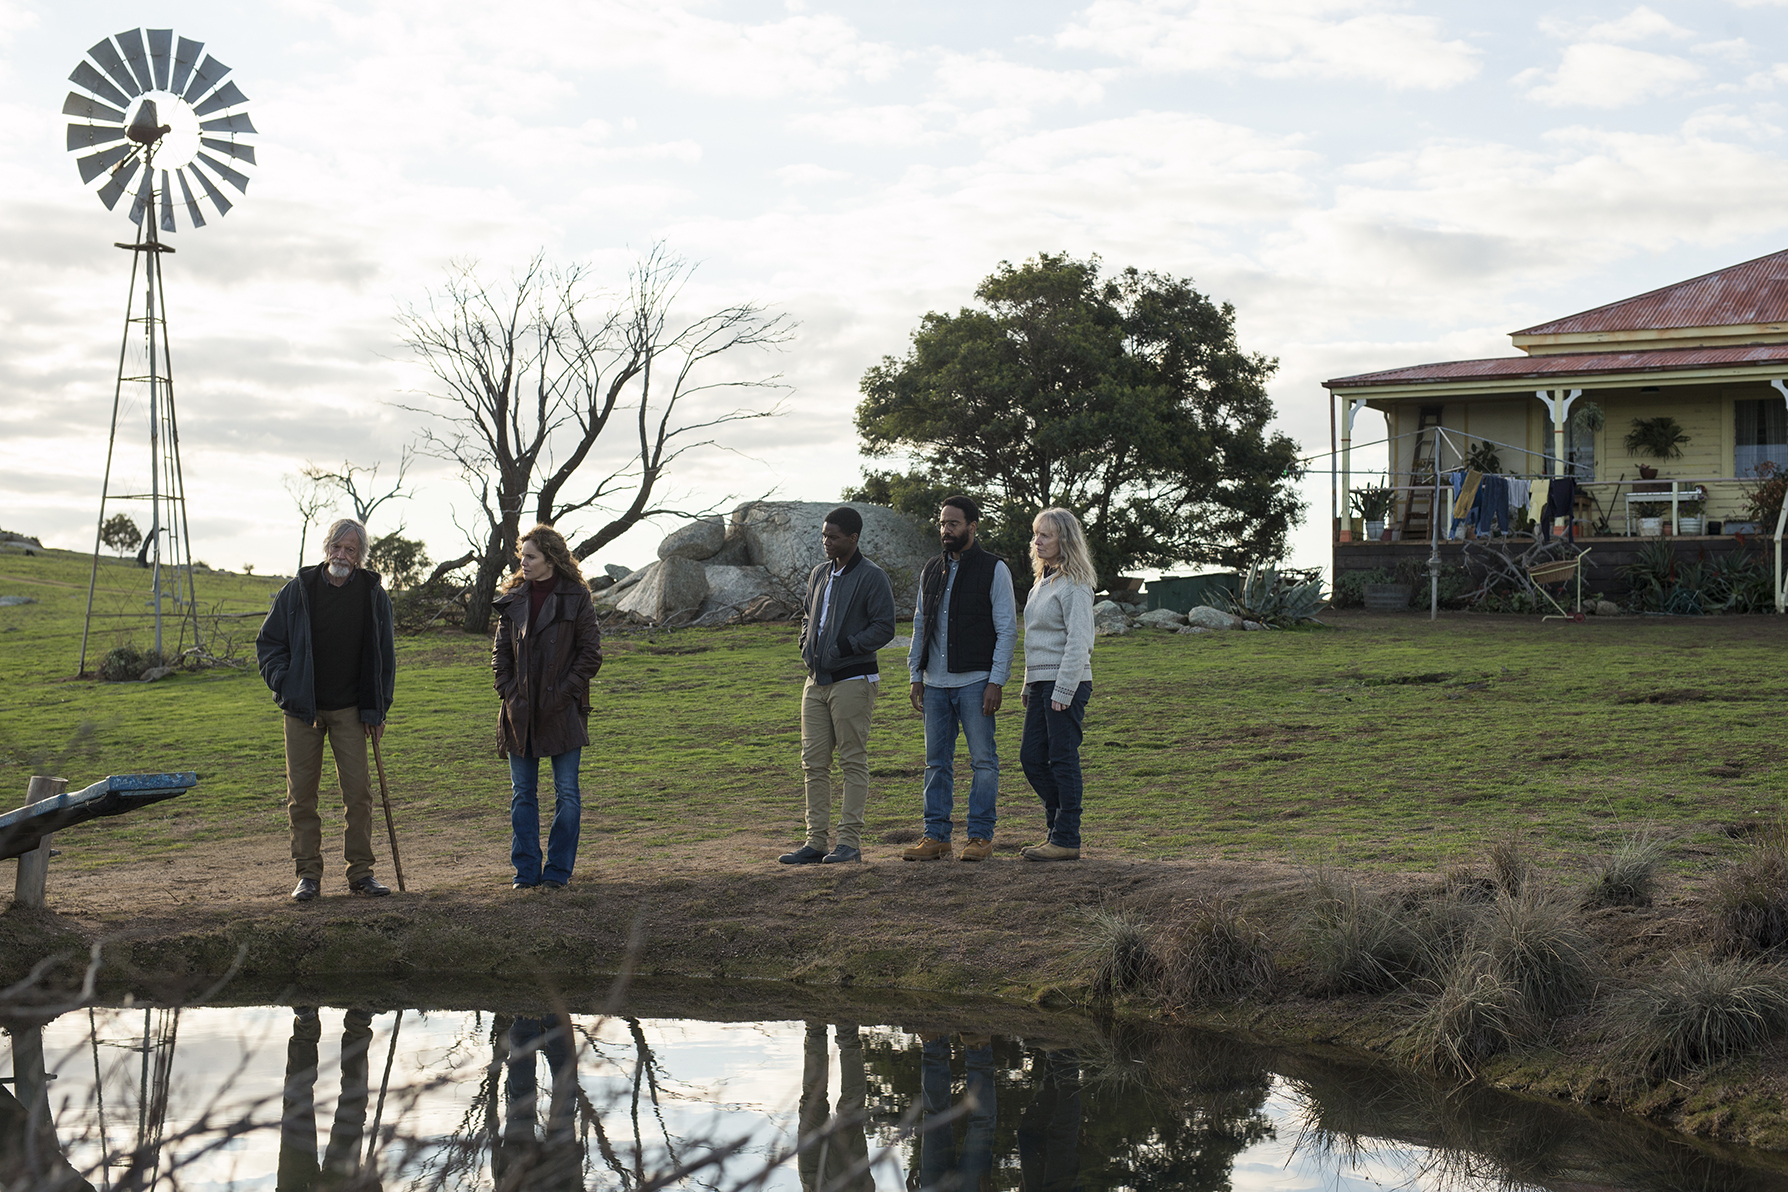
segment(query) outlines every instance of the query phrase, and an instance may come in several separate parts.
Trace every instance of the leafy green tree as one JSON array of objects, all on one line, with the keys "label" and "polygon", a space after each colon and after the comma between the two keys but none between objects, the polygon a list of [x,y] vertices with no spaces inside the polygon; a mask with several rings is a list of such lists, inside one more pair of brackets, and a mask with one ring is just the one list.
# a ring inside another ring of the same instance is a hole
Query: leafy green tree
[{"label": "leafy green tree", "polygon": [[100,539],[102,543],[116,551],[120,557],[127,551],[136,549],[142,543],[142,536],[139,528],[131,517],[121,512],[105,520],[100,527]]},{"label": "leafy green tree", "polygon": [[925,315],[903,360],[887,357],[863,375],[856,423],[865,453],[876,458],[904,452],[920,466],[906,473],[867,471],[861,490],[928,517],[936,510],[916,508],[942,490],[959,489],[981,497],[988,512],[981,533],[993,548],[1014,558],[1022,554],[1034,512],[1050,505],[1068,506],[1083,520],[1101,577],[1107,580],[1132,567],[1204,563],[1233,567],[1282,554],[1287,534],[1301,519],[1295,443],[1267,429],[1275,411],[1264,389],[1278,362],[1236,345],[1233,306],[1215,303],[1185,280],[1131,269],[1103,279],[1099,260],[1044,253],[1018,267],[1005,261],[975,289],[980,307]]},{"label": "leafy green tree", "polygon": [[368,550],[367,563],[369,568],[380,573],[387,589],[407,589],[418,584],[431,564],[422,541],[402,538],[401,529],[375,539]]}]

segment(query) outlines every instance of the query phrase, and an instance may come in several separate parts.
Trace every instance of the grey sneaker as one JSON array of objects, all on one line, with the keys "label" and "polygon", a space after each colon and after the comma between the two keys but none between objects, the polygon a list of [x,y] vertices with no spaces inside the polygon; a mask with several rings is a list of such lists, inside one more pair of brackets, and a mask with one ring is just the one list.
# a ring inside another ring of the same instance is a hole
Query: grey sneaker
[{"label": "grey sneaker", "polygon": [[862,861],[861,851],[855,847],[839,844],[829,853],[824,856],[823,863],[828,864]]}]

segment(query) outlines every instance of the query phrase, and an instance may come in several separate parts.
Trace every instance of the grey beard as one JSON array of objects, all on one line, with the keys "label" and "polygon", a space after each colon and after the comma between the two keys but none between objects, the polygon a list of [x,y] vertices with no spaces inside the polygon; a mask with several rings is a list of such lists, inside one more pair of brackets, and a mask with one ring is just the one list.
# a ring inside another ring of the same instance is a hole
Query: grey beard
[{"label": "grey beard", "polygon": [[328,566],[329,573],[333,578],[340,579],[345,579],[351,574],[352,568],[348,565],[331,562]]}]

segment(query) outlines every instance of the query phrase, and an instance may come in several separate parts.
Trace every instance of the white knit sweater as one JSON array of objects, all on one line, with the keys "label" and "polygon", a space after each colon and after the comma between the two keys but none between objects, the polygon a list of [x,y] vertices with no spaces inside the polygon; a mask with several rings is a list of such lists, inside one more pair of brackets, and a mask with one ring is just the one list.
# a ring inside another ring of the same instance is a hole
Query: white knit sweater
[{"label": "white knit sweater", "polygon": [[1094,640],[1093,593],[1090,585],[1075,582],[1057,573],[1035,583],[1025,605],[1025,685],[1054,679],[1052,702],[1070,703],[1080,683],[1092,680],[1090,660]]}]

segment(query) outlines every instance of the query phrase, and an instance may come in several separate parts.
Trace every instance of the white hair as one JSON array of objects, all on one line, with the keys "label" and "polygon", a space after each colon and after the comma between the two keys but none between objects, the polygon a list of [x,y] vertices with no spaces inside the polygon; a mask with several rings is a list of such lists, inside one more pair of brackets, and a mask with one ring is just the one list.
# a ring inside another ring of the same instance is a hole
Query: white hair
[{"label": "white hair", "polygon": [[366,529],[362,524],[352,518],[342,518],[331,524],[324,537],[323,545],[326,552],[339,543],[347,534],[352,533],[358,540],[359,544],[356,555],[356,566],[361,566],[365,564],[370,545]]}]

